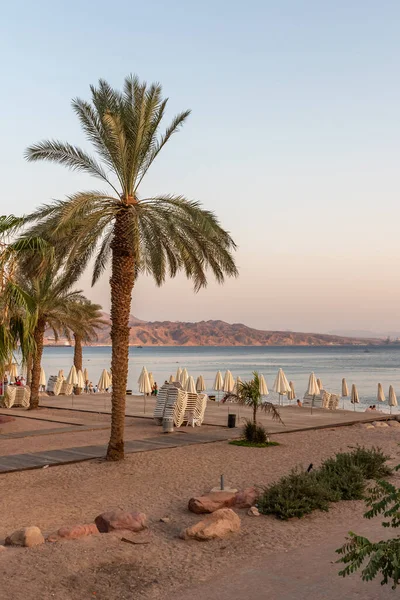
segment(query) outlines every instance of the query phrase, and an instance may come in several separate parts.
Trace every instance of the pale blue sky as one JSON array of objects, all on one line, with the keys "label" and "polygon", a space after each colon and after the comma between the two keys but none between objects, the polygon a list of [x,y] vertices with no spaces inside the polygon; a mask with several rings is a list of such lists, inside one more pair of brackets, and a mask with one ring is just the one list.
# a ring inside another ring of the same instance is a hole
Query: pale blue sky
[{"label": "pale blue sky", "polygon": [[[157,291],[148,279],[138,283],[132,312],[143,319],[193,320],[219,318],[265,328],[323,331],[340,328],[397,329],[400,302],[399,265],[400,208],[399,204],[400,98],[400,4],[396,2],[299,0],[231,2],[219,0],[202,2],[68,1],[16,2],[2,6],[0,24],[2,70],[0,163],[2,178],[1,212],[24,213],[39,203],[96,185],[85,177],[50,165],[27,164],[22,157],[26,146],[43,138],[58,138],[85,145],[69,101],[74,96],[88,97],[88,86],[102,76],[118,87],[130,71],[149,81],[159,80],[170,99],[170,114],[189,107],[193,112],[185,128],[168,146],[142,188],[142,194],[181,193],[216,211],[237,242],[240,278],[222,287],[213,284],[194,297],[189,283],[179,278]],[[108,277],[95,288],[88,293],[107,308]]]}]

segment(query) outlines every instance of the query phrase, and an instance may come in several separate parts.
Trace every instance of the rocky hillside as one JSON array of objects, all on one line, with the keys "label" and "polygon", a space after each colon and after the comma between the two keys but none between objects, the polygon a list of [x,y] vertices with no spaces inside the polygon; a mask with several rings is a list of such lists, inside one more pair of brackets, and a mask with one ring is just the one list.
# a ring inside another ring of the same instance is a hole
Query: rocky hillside
[{"label": "rocky hillside", "polygon": [[[321,334],[278,331],[264,331],[251,328],[241,324],[231,324],[218,320],[195,322],[149,322],[141,321],[131,316],[130,345],[155,346],[159,345],[174,346],[252,346],[277,345],[284,346],[297,345],[301,346],[314,345],[319,346],[353,344],[358,345],[369,343],[379,344],[382,340],[374,339],[363,339]],[[109,325],[99,335],[98,344],[110,345]],[[105,319],[109,319],[109,315],[104,315]]]}]

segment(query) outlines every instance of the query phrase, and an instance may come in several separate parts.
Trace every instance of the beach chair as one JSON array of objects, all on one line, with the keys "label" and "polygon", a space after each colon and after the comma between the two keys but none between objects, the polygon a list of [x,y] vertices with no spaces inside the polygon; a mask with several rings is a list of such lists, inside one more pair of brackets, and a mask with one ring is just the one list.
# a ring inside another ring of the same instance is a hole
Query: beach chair
[{"label": "beach chair", "polygon": [[50,395],[58,396],[61,392],[64,379],[64,378],[57,376],[50,376],[48,382],[47,389],[47,393]]},{"label": "beach chair", "polygon": [[26,408],[29,407],[30,395],[30,388],[26,386],[18,386],[20,387],[16,387],[16,391],[15,395],[14,404],[12,404],[16,407],[22,407]]},{"label": "beach chair", "polygon": [[9,409],[10,408],[14,405],[17,387],[15,386],[7,385],[6,389],[5,394],[2,401],[2,406]]},{"label": "beach chair", "polygon": [[[205,394],[188,394],[187,408],[186,408],[184,421],[186,421],[186,426],[200,426],[202,425],[207,404],[208,396]],[[192,396],[196,396],[195,398],[191,398]]]},{"label": "beach chair", "polygon": [[153,415],[153,417],[158,425],[162,425],[162,420],[163,422],[165,408],[168,396],[168,391],[170,387],[170,384],[164,384],[159,390],[156,399],[156,403]]},{"label": "beach chair", "polygon": [[59,394],[62,395],[72,395],[73,391],[73,384],[69,384],[65,381],[67,380],[63,380]]}]

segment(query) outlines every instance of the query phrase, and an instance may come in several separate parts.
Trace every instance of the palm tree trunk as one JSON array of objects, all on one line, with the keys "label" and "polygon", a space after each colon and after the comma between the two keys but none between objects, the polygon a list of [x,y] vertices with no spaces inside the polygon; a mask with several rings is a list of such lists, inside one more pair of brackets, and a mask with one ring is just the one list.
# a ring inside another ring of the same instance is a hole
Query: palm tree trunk
[{"label": "palm tree trunk", "polygon": [[32,353],[29,353],[26,360],[26,366],[27,372],[26,385],[30,387],[31,385],[32,378],[32,374],[33,358]]},{"label": "palm tree trunk", "polygon": [[107,459],[114,461],[124,459],[124,433],[126,394],[129,352],[129,320],[132,292],[135,276],[135,266],[132,240],[134,233],[134,215],[130,208],[120,210],[116,217],[113,231],[112,252],[112,273],[110,282],[111,286],[111,325],[112,359],[111,365],[113,382],[112,387],[112,399],[111,434],[107,452]]},{"label": "palm tree trunk", "polygon": [[[74,333],[74,338],[75,342],[74,347],[74,365],[77,371],[81,370],[82,372],[83,357],[82,348],[82,338],[78,335]],[[75,395],[79,395],[81,392],[80,388],[75,388]]]},{"label": "palm tree trunk", "polygon": [[254,404],[253,407],[253,422],[255,426],[257,423],[257,408],[258,408],[256,404]]},{"label": "palm tree trunk", "polygon": [[29,410],[37,409],[39,405],[39,392],[41,368],[41,362],[43,350],[43,342],[46,320],[40,317],[34,331],[35,350],[33,354],[32,369],[31,389]]}]

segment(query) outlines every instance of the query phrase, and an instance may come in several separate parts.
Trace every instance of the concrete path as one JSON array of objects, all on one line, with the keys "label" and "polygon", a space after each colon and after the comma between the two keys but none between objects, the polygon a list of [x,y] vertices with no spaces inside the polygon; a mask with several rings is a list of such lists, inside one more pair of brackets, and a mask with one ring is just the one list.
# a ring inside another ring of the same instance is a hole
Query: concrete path
[{"label": "concrete path", "polygon": [[[326,537],[325,542],[319,542],[305,548],[300,548],[283,553],[269,554],[262,560],[239,564],[233,564],[231,569],[188,590],[174,595],[174,600],[344,600],[393,600],[398,597],[399,591],[393,591],[390,585],[381,587],[379,578],[372,582],[363,582],[358,574],[345,578],[337,576],[341,566],[334,563],[339,557],[334,550],[343,545],[349,527],[342,527],[341,531]],[[365,520],[350,525],[356,532],[376,540],[385,538],[385,531],[380,525],[380,520],[371,524]],[[386,533],[386,537],[393,536],[393,532]]]},{"label": "concrete path", "polygon": [[[94,445],[92,446],[84,446],[22,454],[4,456],[0,456],[0,474],[31,469],[71,463],[105,457],[107,445]],[[209,431],[203,433],[197,429],[184,428],[171,434],[164,434],[149,438],[125,442],[125,449],[126,453],[142,452],[167,448],[174,448],[188,445],[209,443],[228,440],[238,436],[238,430],[220,429],[211,432]],[[54,430],[55,434],[61,430]],[[38,431],[39,435],[44,433]]]}]

